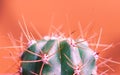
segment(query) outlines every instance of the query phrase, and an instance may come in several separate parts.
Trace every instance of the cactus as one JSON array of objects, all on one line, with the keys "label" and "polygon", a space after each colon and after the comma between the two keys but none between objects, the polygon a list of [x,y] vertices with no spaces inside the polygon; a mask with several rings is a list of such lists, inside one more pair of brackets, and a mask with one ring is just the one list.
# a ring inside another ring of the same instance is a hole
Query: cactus
[{"label": "cactus", "polygon": [[[62,33],[54,34],[51,34],[53,35],[43,37],[41,40],[35,40],[34,37],[31,36],[33,35],[28,32],[26,24],[25,25],[25,30],[22,26],[20,22],[19,23],[19,24],[25,36],[28,41],[28,45],[27,48],[22,47],[21,49],[23,49],[25,50],[21,52],[22,54],[22,55],[20,54],[20,62],[17,62],[21,65],[18,65],[19,69],[20,75],[98,75],[98,74],[102,75],[107,74],[105,73],[109,71],[107,70],[101,72],[103,73],[97,73],[97,69],[99,66],[104,64],[105,65],[111,70],[113,70],[110,66],[105,63],[110,62],[117,64],[120,64],[119,62],[114,61],[110,59],[102,58],[104,57],[99,56],[99,59],[105,60],[103,62],[97,65],[96,63],[98,59],[98,54],[101,52],[95,51],[97,50],[99,45],[104,46],[104,44],[100,44],[100,39],[102,31],[102,29],[101,28],[100,33],[98,39],[97,44],[95,44],[96,47],[95,50],[93,50],[89,47],[90,43],[89,45],[86,39],[81,38],[73,40],[75,39],[71,38],[71,34],[69,37],[66,37],[62,34],[63,35],[59,35]],[[20,41],[20,45],[23,46],[23,37],[21,34]],[[112,46],[113,45],[105,45],[106,48],[102,50],[104,50],[104,51]],[[14,46],[15,44],[16,46],[15,42],[12,41],[15,39],[11,39],[11,40]],[[13,54],[10,55],[14,56]],[[12,38],[11,36],[10,38]],[[94,45],[94,43],[92,44]]]},{"label": "cactus", "polygon": [[43,40],[37,40],[39,41],[32,40],[30,45],[28,47],[24,52],[21,58],[22,62],[21,66],[22,68],[22,75],[35,75],[33,74],[40,75],[96,75],[96,61],[93,50],[90,49],[92,48],[89,48],[87,41],[85,41],[82,39],[73,40],[72,38],[59,37],[53,36],[51,37],[47,36],[42,39]]},{"label": "cactus", "polygon": [[[101,53],[97,51],[99,45],[104,46],[104,45],[105,44],[100,44],[100,39],[102,30],[100,30],[100,33],[98,39],[95,49],[93,50],[89,47],[90,43],[88,44],[87,40],[82,38],[76,39],[71,38],[71,34],[69,37],[65,37],[64,35],[56,34],[51,34],[53,35],[43,37],[41,40],[35,40],[32,36],[32,35],[30,36],[29,32],[25,31],[21,25],[21,28],[25,36],[28,41],[27,48],[24,45],[23,39],[23,35],[21,35],[20,40],[20,46],[17,46],[17,44],[12,35],[9,35],[9,37],[13,45],[13,49],[15,46],[16,50],[21,50],[18,52],[17,56],[18,55],[18,60],[19,58],[21,59],[17,61],[14,57],[14,52],[13,54],[10,50],[10,56],[12,56],[12,59],[16,62],[18,67],[19,67],[19,71],[15,72],[18,73],[20,73],[20,75],[99,75],[97,74],[103,75],[110,70],[113,70],[110,66],[105,63],[109,62],[117,64],[120,64],[119,62],[113,61],[114,60],[104,58],[100,56],[98,58],[98,54]],[[105,65],[105,66],[110,69],[103,71],[97,73],[97,67],[98,69],[101,65]],[[105,46],[106,48],[103,49],[104,51],[112,46],[112,44],[110,45]],[[104,60],[98,64],[97,65],[97,60],[100,60],[98,59]],[[95,43],[91,44],[91,45],[95,45],[93,44]],[[19,55],[18,54],[21,53]],[[27,27],[26,28],[27,30]]]}]

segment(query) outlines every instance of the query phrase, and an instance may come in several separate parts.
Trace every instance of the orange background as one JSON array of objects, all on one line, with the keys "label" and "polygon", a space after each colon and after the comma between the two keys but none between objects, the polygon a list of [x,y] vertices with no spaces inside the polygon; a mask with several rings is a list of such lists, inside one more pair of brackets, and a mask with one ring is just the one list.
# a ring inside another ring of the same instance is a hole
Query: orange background
[{"label": "orange background", "polygon": [[[99,32],[99,30],[102,26],[103,30],[101,41],[101,43],[112,43],[117,46],[111,48],[103,54],[102,53],[103,56],[108,58],[111,57],[115,60],[120,62],[120,58],[119,52],[120,54],[119,48],[120,50],[120,45],[118,44],[120,41],[120,1],[118,0],[73,0],[48,0],[0,0],[1,1],[0,8],[0,47],[12,45],[11,44],[7,36],[7,33],[11,33],[10,32],[18,39],[20,35],[21,31],[21,30],[18,24],[18,20],[22,21],[21,15],[23,14],[30,30],[33,29],[28,25],[31,23],[35,24],[34,25],[38,30],[41,34],[42,36],[47,35],[50,25],[55,25],[53,26],[59,27],[60,25],[64,25],[63,26],[61,31],[66,32],[64,33],[68,34],[69,30],[74,31],[77,33],[79,33],[78,23],[80,20],[81,26],[82,24],[83,29],[89,24],[91,24],[91,26],[90,26],[92,30],[90,34],[91,34],[94,32]],[[13,65],[13,61],[9,59],[10,60],[2,58],[5,56],[9,56],[8,51],[5,49],[0,49],[0,73],[9,73],[13,71],[7,71],[7,70],[10,66],[12,62]],[[118,75],[120,72],[120,65],[112,64],[111,67],[116,71],[112,73],[115,75]],[[112,74],[111,70],[109,73]]]}]

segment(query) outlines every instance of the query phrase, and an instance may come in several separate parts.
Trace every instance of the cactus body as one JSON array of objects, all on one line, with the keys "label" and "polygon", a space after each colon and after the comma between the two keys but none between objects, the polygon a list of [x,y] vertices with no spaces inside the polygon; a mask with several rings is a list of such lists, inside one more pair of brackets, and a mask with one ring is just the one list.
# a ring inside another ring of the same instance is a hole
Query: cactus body
[{"label": "cactus body", "polygon": [[[34,61],[32,62],[24,62],[21,64],[22,70],[22,75],[32,75],[36,74],[41,75],[96,75],[96,60],[94,56],[94,52],[90,49],[87,42],[85,41],[81,41],[81,39],[77,40],[74,40],[70,38],[65,38],[53,37],[49,37],[48,39],[44,38],[41,40],[36,42],[29,46],[27,50],[26,49],[22,56],[22,58],[21,56],[22,61]],[[80,43],[77,43],[78,42]]]}]

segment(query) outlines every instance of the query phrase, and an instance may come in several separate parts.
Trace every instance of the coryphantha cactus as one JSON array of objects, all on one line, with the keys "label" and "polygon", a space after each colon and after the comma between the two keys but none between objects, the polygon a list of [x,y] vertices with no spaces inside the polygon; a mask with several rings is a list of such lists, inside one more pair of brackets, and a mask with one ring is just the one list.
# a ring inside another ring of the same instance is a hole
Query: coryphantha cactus
[{"label": "coryphantha cactus", "polygon": [[88,45],[87,41],[85,41],[82,39],[73,40],[72,38],[58,37],[53,36],[51,37],[47,36],[42,39],[43,40],[37,40],[39,41],[32,40],[29,46],[28,45],[28,49],[25,50],[21,58],[22,62],[21,66],[22,68],[22,75],[55,75],[96,75],[96,59],[93,51]]}]

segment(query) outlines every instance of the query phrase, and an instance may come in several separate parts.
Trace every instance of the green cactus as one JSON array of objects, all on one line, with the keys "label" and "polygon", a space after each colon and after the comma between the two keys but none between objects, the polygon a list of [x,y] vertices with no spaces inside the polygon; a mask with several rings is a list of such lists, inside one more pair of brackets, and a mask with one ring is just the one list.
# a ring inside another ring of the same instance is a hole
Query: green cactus
[{"label": "green cactus", "polygon": [[94,52],[90,49],[86,41],[80,40],[82,39],[76,40],[74,40],[70,38],[52,37],[48,37],[48,35],[46,39],[46,37],[40,41],[32,42],[28,48],[23,54],[21,58],[22,60],[22,65],[21,63],[22,71],[22,75],[35,75],[33,74],[40,75],[96,75],[96,60],[94,56]]}]

